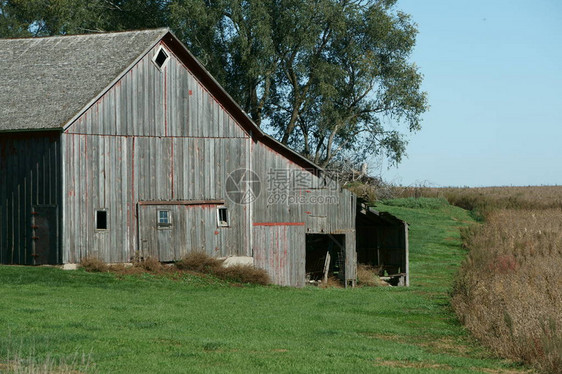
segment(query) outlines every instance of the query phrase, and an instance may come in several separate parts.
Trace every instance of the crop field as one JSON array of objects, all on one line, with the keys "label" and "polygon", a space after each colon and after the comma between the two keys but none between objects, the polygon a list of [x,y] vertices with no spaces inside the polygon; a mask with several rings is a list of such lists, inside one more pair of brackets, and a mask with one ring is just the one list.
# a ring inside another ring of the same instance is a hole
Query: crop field
[{"label": "crop field", "polygon": [[559,273],[562,268],[562,186],[547,187],[518,187],[425,189],[417,192],[430,196],[442,196],[454,204],[471,209],[476,217],[483,220],[483,224],[463,231],[464,244],[470,251],[455,281],[452,303],[460,319],[477,338],[501,356],[524,361],[547,373],[562,373],[562,278]]},{"label": "crop field", "polygon": [[451,188],[412,187],[398,188],[393,189],[394,194],[401,197],[426,197],[445,198],[452,204],[466,209],[475,213],[477,218],[482,218],[488,213],[498,209],[537,209],[562,208],[562,186],[534,186],[530,187],[511,187]]},{"label": "crop field", "polygon": [[251,286],[191,275],[118,275],[111,273],[88,273],[84,271],[63,271],[55,268],[0,266],[0,372],[25,372],[174,373],[323,372],[386,373],[513,373],[530,371],[511,361],[498,359],[472,339],[458,322],[450,306],[449,298],[453,277],[466,253],[461,247],[459,228],[467,226],[472,220],[467,212],[438,199],[422,199],[424,203],[413,206],[411,198],[378,207],[390,211],[411,223],[411,288],[380,287],[348,289],[307,287],[298,289],[269,286]]}]

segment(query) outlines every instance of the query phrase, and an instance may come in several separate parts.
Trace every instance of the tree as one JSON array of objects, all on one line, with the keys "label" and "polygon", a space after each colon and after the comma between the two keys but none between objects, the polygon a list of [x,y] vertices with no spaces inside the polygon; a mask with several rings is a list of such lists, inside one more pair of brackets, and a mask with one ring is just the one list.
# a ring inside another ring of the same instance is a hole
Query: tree
[{"label": "tree", "polygon": [[215,1],[193,0],[180,0],[170,2],[170,25],[178,37],[183,40],[190,49],[259,126],[264,118],[270,118],[269,98],[274,75],[278,69],[279,60],[274,47],[272,36],[273,31],[272,10],[273,2],[268,0],[260,1],[247,1],[221,0]]},{"label": "tree", "polygon": [[0,17],[0,32],[2,36],[43,36],[86,33],[162,27],[166,24],[165,17],[165,8],[168,1],[124,0],[2,0],[0,4],[0,15],[4,15],[6,27],[2,27],[2,21]]},{"label": "tree", "polygon": [[346,158],[360,161],[368,155],[386,155],[391,162],[398,163],[404,154],[406,143],[404,134],[395,129],[388,129],[388,123],[404,125],[410,131],[420,130],[420,116],[427,108],[426,94],[420,88],[422,77],[416,66],[407,60],[414,46],[417,31],[409,16],[395,9],[396,0],[361,1],[343,0],[288,0],[232,1],[179,0],[170,3],[170,20],[172,27],[250,115],[257,124],[275,133],[278,139],[322,166]]},{"label": "tree", "polygon": [[3,0],[0,0],[0,37],[6,38],[7,37],[15,37],[20,36],[27,35],[27,30],[25,26],[13,17],[10,7],[7,1]]}]

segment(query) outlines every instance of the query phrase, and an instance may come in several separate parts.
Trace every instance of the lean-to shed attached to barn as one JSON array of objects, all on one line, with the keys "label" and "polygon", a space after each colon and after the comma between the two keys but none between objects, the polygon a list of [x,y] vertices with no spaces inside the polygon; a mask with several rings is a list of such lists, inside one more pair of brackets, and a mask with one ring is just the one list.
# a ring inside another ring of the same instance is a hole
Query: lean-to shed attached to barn
[{"label": "lean-to shed attached to barn", "polygon": [[409,227],[406,222],[386,212],[380,212],[369,206],[364,202],[360,201],[357,207],[356,232],[356,241],[357,259],[358,263],[372,266],[378,269],[380,277],[393,285],[405,286],[409,286],[409,237],[408,233]]}]

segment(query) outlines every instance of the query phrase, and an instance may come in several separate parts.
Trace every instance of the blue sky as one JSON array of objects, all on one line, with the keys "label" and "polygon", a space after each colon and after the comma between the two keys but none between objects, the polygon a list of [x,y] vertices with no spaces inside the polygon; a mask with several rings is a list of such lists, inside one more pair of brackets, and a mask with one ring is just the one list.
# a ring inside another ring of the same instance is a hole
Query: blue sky
[{"label": "blue sky", "polygon": [[422,130],[409,136],[408,157],[396,168],[387,169],[384,164],[370,172],[381,173],[385,180],[402,185],[462,186],[537,185],[562,184],[562,0],[466,0],[462,1],[428,0],[398,0],[397,8],[411,15],[419,30],[416,48],[411,58],[425,75],[423,89],[428,92],[431,108],[423,117]]}]

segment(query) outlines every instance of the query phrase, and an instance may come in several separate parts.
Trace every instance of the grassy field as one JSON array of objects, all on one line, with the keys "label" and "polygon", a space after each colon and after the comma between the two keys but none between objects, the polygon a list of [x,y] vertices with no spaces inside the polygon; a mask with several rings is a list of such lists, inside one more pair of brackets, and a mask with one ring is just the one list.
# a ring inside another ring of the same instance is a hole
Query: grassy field
[{"label": "grassy field", "polygon": [[[438,199],[403,199],[380,206],[381,210],[390,211],[411,224],[410,238],[411,288],[394,288],[320,289],[311,287],[300,289],[236,285],[213,279],[184,275],[176,278],[155,276],[117,276],[109,273],[95,274],[78,271],[64,271],[52,268],[0,267],[0,371],[8,371],[15,366],[24,367],[34,361],[69,364],[79,371],[107,373],[221,373],[275,372],[414,373],[509,373],[523,371],[516,364],[496,359],[467,336],[449,306],[449,293],[453,277],[466,253],[462,248],[458,228],[472,222],[467,212]],[[84,355],[87,361],[83,366],[79,362]]]}]

